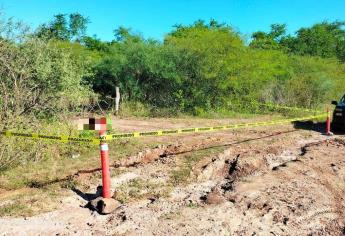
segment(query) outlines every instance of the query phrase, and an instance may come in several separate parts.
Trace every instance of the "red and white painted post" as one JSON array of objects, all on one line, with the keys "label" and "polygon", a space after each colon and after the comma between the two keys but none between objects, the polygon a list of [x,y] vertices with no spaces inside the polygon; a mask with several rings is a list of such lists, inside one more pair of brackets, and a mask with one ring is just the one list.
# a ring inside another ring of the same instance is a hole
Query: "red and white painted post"
[{"label": "red and white painted post", "polygon": [[100,138],[100,154],[101,158],[102,174],[102,194],[103,198],[111,198],[110,185],[110,176],[109,155],[109,150],[108,145],[106,142],[106,118],[101,118],[100,130],[99,134]]},{"label": "red and white painted post", "polygon": [[78,129],[85,130],[92,130],[99,131],[100,151],[101,162],[102,172],[102,198],[101,196],[94,199],[89,202],[91,208],[97,211],[102,214],[108,214],[114,211],[121,204],[117,200],[111,197],[111,193],[110,189],[111,185],[110,171],[109,150],[108,145],[106,141],[107,135],[107,129],[110,128],[111,130],[111,120],[107,120],[106,118],[94,119],[96,118],[89,118],[87,123],[85,119],[78,124]]}]

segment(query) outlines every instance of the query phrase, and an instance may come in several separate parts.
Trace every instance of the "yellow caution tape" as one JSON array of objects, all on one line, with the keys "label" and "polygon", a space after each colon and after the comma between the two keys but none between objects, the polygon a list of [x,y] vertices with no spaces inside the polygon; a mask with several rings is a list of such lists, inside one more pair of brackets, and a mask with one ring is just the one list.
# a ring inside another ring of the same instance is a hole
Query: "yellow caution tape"
[{"label": "yellow caution tape", "polygon": [[161,130],[144,132],[124,133],[112,134],[110,138],[106,140],[112,140],[124,138],[151,136],[169,135],[174,134],[192,133],[199,132],[209,132],[223,130],[240,129],[238,128],[254,127],[265,126],[279,124],[289,123],[299,121],[303,121],[327,117],[327,114],[320,114],[318,115],[301,117],[289,119],[285,119],[273,121],[263,122],[245,123],[228,125],[224,126],[201,127],[189,128],[170,130]]},{"label": "yellow caution tape", "polygon": [[22,133],[6,131],[1,131],[3,132],[0,132],[1,135],[5,135],[7,137],[16,137],[27,138],[38,139],[49,140],[67,142],[76,142],[89,143],[100,142],[100,139],[98,138],[86,138],[76,137],[62,136],[48,135],[44,134],[28,133]]},{"label": "yellow caution tape", "polygon": [[127,138],[137,137],[156,136],[191,133],[198,132],[208,132],[224,130],[229,130],[243,128],[264,126],[294,122],[299,121],[303,121],[327,117],[327,113],[323,113],[323,114],[287,119],[263,122],[245,123],[225,125],[208,127],[183,128],[171,130],[163,130],[151,131],[139,132],[123,133],[109,134],[101,138],[85,138],[79,137],[59,136],[49,135],[30,133],[21,133],[8,131],[4,131],[0,132],[0,135],[3,135],[7,137],[16,137],[38,139],[58,141],[65,142],[74,142],[96,144],[100,144],[101,141],[106,141]]}]

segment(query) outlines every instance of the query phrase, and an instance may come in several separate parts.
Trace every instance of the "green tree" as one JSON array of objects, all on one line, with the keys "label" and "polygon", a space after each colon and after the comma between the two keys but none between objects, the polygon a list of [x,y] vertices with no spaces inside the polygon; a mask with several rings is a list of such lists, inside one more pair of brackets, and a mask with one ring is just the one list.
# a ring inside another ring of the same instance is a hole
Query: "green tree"
[{"label": "green tree", "polygon": [[343,29],[345,22],[340,22],[336,21],[331,23],[327,22],[316,24],[309,28],[302,28],[297,31],[296,37],[287,39],[287,41],[283,40],[281,42],[282,45],[285,45],[290,48],[291,52],[300,55],[306,55],[317,56],[325,58],[337,57],[339,59],[344,61],[345,50],[345,30]]},{"label": "green tree", "polygon": [[174,98],[175,87],[178,82],[178,67],[176,64],[181,55],[173,48],[164,46],[159,43],[150,40],[132,41],[127,41],[113,42],[108,51],[99,64],[94,67],[95,73],[93,80],[94,89],[100,93],[105,98],[108,96],[115,97],[115,87],[119,86],[122,92],[122,96],[125,101],[139,101],[150,104],[154,106],[172,106],[175,101]]},{"label": "green tree", "polygon": [[179,68],[182,70],[183,78],[182,94],[185,100],[186,109],[191,111],[195,110],[204,111],[209,110],[224,104],[224,99],[231,93],[230,82],[231,75],[236,73],[228,64],[235,61],[241,54],[244,50],[244,45],[243,41],[237,32],[236,32],[229,26],[212,21],[207,24],[202,21],[198,21],[189,26],[185,26],[177,25],[175,30],[166,36],[164,44],[175,47],[179,50],[183,51],[185,55],[193,60],[186,59]]},{"label": "green tree", "polygon": [[118,42],[132,42],[137,43],[143,41],[143,39],[141,35],[133,33],[131,29],[121,26],[120,27],[114,30],[114,35],[117,43]]},{"label": "green tree", "polygon": [[85,17],[78,13],[73,13],[68,15],[66,14],[59,14],[55,15],[53,20],[50,22],[42,25],[37,28],[36,34],[38,37],[42,37],[52,39],[52,38],[67,41],[81,41],[85,35],[88,22],[89,24],[89,19]]},{"label": "green tree", "polygon": [[91,50],[96,51],[103,52],[107,52],[109,49],[109,43],[105,42],[104,42],[99,39],[94,35],[93,37],[87,36],[83,37],[83,42],[82,42],[85,47]]},{"label": "green tree", "polygon": [[257,49],[279,50],[283,49],[280,43],[281,39],[282,41],[286,35],[286,25],[284,24],[271,24],[271,29],[269,33],[267,33],[260,31],[254,32],[252,35],[252,40],[250,44],[250,47]]},{"label": "green tree", "polygon": [[345,22],[338,21],[330,22],[325,21],[314,25],[308,28],[302,28],[297,31],[295,35],[286,35],[286,24],[272,24],[271,29],[269,33],[259,31],[252,34],[252,40],[249,46],[256,49],[267,49],[280,50],[299,55],[318,56],[324,58],[337,58],[344,62],[345,60],[345,29],[344,31]]}]

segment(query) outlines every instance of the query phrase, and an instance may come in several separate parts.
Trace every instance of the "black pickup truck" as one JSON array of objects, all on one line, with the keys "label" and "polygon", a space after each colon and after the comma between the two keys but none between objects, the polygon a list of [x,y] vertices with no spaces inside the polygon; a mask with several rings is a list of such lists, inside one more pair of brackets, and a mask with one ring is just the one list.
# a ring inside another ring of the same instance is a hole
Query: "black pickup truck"
[{"label": "black pickup truck", "polygon": [[345,131],[345,94],[339,102],[335,101],[332,101],[332,104],[336,106],[333,113],[332,128],[334,130],[340,130]]}]

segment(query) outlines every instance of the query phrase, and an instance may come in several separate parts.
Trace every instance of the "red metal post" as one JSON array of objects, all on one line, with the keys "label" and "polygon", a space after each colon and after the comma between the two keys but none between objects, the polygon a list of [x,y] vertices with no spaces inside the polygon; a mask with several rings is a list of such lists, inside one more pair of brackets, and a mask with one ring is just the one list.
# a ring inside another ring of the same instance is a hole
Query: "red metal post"
[{"label": "red metal post", "polygon": [[331,135],[332,134],[331,131],[331,124],[330,113],[329,108],[327,108],[327,112],[326,127],[326,133],[327,135]]},{"label": "red metal post", "polygon": [[101,130],[99,133],[101,139],[100,146],[101,163],[102,167],[102,183],[103,187],[102,190],[102,194],[103,198],[111,198],[110,187],[110,176],[109,157],[109,152],[108,145],[105,140],[106,136],[106,130],[101,129]]}]

